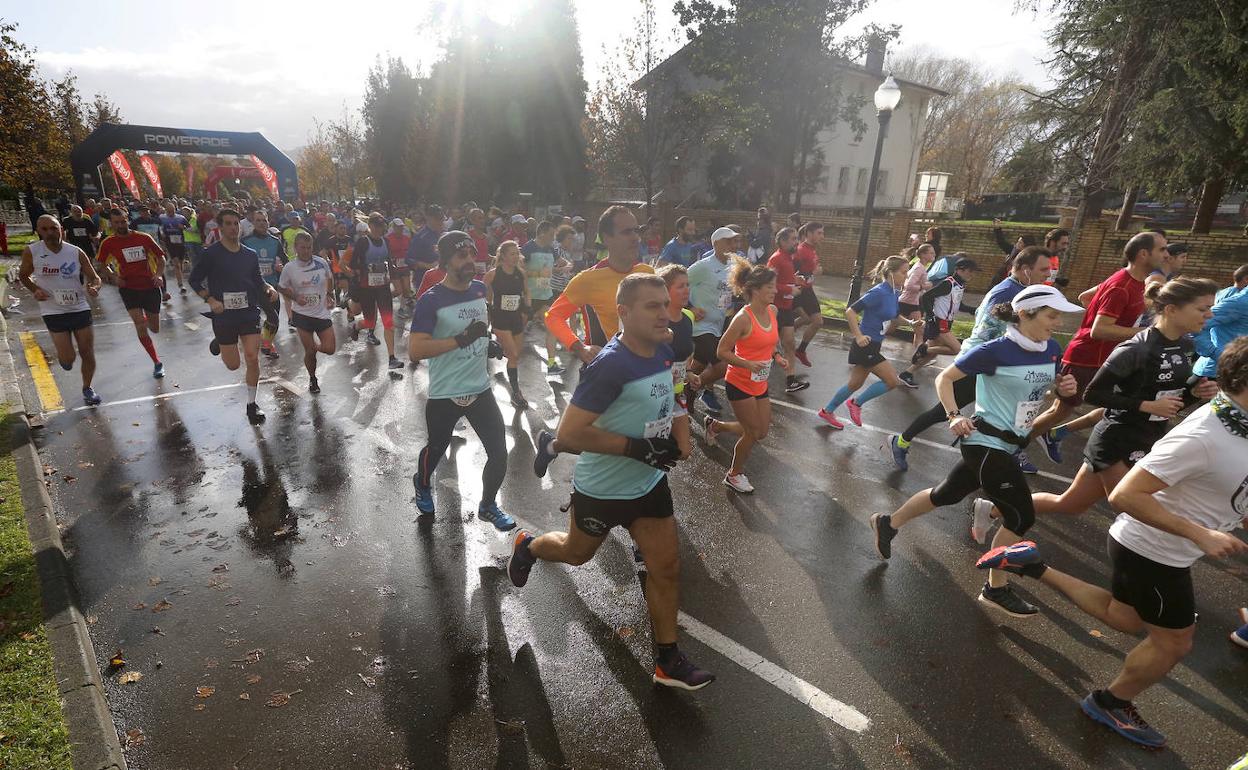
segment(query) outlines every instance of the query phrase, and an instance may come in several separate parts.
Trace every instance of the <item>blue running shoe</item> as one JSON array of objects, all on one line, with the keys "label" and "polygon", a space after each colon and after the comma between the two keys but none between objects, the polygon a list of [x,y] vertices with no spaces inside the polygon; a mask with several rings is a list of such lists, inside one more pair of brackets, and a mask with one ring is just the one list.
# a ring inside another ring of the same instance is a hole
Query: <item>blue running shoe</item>
[{"label": "blue running shoe", "polygon": [[656,661],[653,682],[664,686],[692,691],[699,690],[716,680],[714,675],[699,668],[688,659],[684,653],[678,653],[674,660],[664,666]]},{"label": "blue running shoe", "polygon": [[908,449],[900,447],[898,443],[899,435],[891,435],[889,438],[889,445],[895,465],[901,471],[908,471]]},{"label": "blue running shoe", "polygon": [[722,412],[722,405],[711,390],[708,389],[701,392],[700,398],[706,410],[717,415]]},{"label": "blue running shoe", "polygon": [[1081,701],[1081,709],[1093,720],[1107,726],[1125,738],[1144,747],[1158,749],[1166,745],[1166,737],[1148,724],[1139,714],[1135,707],[1129,703],[1122,708],[1108,709],[1099,704],[1093,694],[1089,694]]},{"label": "blue running shoe", "polygon": [[94,406],[99,405],[102,401],[101,397],[90,387],[86,387],[82,389],[82,393],[85,404],[89,406]]},{"label": "blue running shoe", "polygon": [[1239,628],[1230,634],[1230,640],[1235,644],[1241,647],[1248,649],[1248,608],[1241,608],[1239,611],[1240,618],[1243,625]]},{"label": "blue running shoe", "polygon": [[496,529],[500,531],[510,531],[516,527],[516,523],[513,517],[500,509],[496,502],[482,502],[479,506],[477,515],[482,520],[493,524]]},{"label": "blue running shoe", "polygon": [[537,560],[528,547],[534,538],[530,533],[522,529],[515,534],[513,541],[512,552],[507,565],[508,576],[514,586],[522,587],[526,584],[531,570]]},{"label": "blue running shoe", "polygon": [[1015,574],[1024,574],[1023,569],[1029,565],[1042,563],[1042,559],[1035,543],[1031,541],[1023,541],[1010,545],[997,547],[984,554],[976,563],[976,567],[980,569],[994,569],[1001,570]]},{"label": "blue running shoe", "polygon": [[534,472],[539,478],[545,476],[549,465],[559,454],[550,450],[555,437],[551,432],[543,430],[539,432],[536,449],[536,455],[534,461]]},{"label": "blue running shoe", "polygon": [[1039,473],[1038,467],[1031,463],[1026,453],[1020,450],[1014,456],[1018,465],[1020,470],[1025,474],[1031,475],[1035,475]]},{"label": "blue running shoe", "polygon": [[417,474],[414,474],[413,479],[416,497],[415,501],[418,511],[424,515],[431,515],[435,513],[435,506],[431,487],[426,487],[421,485]]},{"label": "blue running shoe", "polygon": [[157,379],[162,379],[164,376],[164,368],[163,363],[157,362],[154,366],[153,377]]},{"label": "blue running shoe", "polygon": [[1055,464],[1059,464],[1062,462],[1061,443],[1065,433],[1060,427],[1040,434],[1039,438],[1047,456]]}]

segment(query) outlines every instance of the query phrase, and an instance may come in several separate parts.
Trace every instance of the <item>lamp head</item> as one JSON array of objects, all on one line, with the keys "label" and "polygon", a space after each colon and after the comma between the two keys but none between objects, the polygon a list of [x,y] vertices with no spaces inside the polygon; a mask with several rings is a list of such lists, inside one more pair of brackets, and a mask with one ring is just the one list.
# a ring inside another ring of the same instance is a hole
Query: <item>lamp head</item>
[{"label": "lamp head", "polygon": [[893,76],[889,74],[884,81],[877,89],[874,94],[874,102],[878,112],[890,113],[898,107],[902,97],[901,90]]}]

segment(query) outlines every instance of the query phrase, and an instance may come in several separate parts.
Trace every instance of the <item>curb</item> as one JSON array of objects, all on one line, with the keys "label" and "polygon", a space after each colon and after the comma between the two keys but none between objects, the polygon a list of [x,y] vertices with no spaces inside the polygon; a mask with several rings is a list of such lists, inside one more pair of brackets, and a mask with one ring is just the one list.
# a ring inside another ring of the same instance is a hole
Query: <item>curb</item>
[{"label": "curb", "polygon": [[[9,342],[7,322],[0,315],[0,380],[13,422],[12,450],[19,479],[27,526],[41,588],[45,627],[53,654],[54,669],[63,712],[68,727],[73,766],[77,770],[125,770],[126,764],[106,700],[95,654],[71,575],[49,493],[43,482],[42,466],[34,444]],[[7,285],[0,279],[0,303],[7,297]]]}]

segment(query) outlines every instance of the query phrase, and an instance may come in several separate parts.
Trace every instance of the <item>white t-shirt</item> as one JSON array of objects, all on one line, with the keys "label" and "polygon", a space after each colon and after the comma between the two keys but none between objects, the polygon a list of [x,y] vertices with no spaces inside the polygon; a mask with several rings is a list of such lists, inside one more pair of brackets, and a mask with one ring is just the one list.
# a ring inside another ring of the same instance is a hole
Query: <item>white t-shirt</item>
[{"label": "white t-shirt", "polygon": [[35,240],[28,245],[32,255],[33,271],[30,279],[40,288],[49,293],[49,298],[39,302],[41,315],[54,315],[87,311],[91,309],[87,299],[81,268],[82,251],[75,245],[62,241],[59,252],[52,252],[42,240]]},{"label": "white t-shirt", "polygon": [[323,258],[315,255],[307,262],[296,258],[287,263],[281,271],[278,286],[292,292],[295,298],[292,303],[293,311],[304,316],[321,319],[329,319],[331,315],[330,309],[326,307],[326,293],[333,283],[329,263]]},{"label": "white t-shirt", "polygon": [[[1226,532],[1235,529],[1248,514],[1248,440],[1231,434],[1207,404],[1198,409],[1154,445],[1149,454],[1137,464],[1169,486],[1153,496],[1167,511],[1210,529]],[[1202,557],[1203,551],[1191,541],[1145,524],[1122,512],[1109,529],[1111,536],[1125,547],[1158,563],[1179,568],[1188,567]]]},{"label": "white t-shirt", "polygon": [[240,220],[240,239],[248,237],[254,233],[255,227],[251,220],[244,218]]}]

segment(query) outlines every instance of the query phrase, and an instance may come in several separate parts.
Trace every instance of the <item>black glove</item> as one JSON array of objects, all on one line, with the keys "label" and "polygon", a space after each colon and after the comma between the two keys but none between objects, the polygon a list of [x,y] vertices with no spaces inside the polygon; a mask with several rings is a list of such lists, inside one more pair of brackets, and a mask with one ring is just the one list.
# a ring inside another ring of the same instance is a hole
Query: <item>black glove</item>
[{"label": "black glove", "polygon": [[487,324],[481,320],[474,320],[459,334],[454,337],[459,348],[464,348],[470,345],[478,339],[487,336],[489,332]]},{"label": "black glove", "polygon": [[500,343],[496,340],[492,339],[488,343],[488,352],[487,354],[489,358],[500,359],[504,358],[504,353]]},{"label": "black glove", "polygon": [[681,451],[676,441],[671,438],[629,438],[625,450],[625,456],[660,470],[669,471],[680,458]]}]

